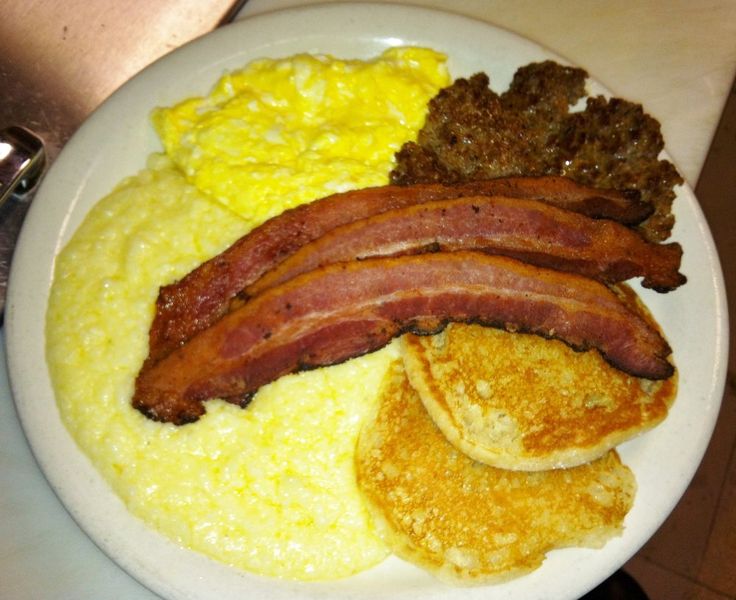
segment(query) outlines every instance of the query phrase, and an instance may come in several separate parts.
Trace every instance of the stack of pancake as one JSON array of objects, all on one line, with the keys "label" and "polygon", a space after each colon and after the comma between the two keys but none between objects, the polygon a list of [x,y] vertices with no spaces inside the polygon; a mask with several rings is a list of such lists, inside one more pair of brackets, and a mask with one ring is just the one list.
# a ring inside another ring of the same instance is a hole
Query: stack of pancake
[{"label": "stack of pancake", "polygon": [[[474,325],[453,324],[435,336],[406,335],[401,339],[402,359],[393,364],[382,385],[377,411],[361,431],[356,454],[358,483],[380,533],[395,554],[430,571],[442,580],[465,584],[503,581],[538,568],[550,550],[570,546],[600,547],[623,530],[624,518],[632,506],[637,484],[632,473],[620,460],[614,446],[654,427],[665,418],[676,394],[676,377],[656,382],[633,377],[612,367],[595,351],[576,352],[561,342]],[[623,285],[619,290],[640,313],[651,319],[632,292]]]}]

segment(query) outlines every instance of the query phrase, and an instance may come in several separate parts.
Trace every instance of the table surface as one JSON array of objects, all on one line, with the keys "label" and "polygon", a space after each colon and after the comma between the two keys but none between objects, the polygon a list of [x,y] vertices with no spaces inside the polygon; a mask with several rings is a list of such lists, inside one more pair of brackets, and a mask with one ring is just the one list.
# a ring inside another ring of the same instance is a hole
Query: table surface
[{"label": "table surface", "polygon": [[[614,3],[590,2],[575,0],[498,0],[456,0],[451,3],[440,0],[424,0],[405,3],[449,10],[507,28],[549,48],[587,70],[618,95],[639,102],[661,122],[668,150],[687,181],[695,187],[736,71],[736,1],[624,0]],[[4,599],[57,598],[108,598],[146,600],[157,597],[120,569],[97,548],[68,515],[38,469],[20,427],[9,391],[3,359],[0,368],[0,582],[0,596]],[[314,3],[303,0],[251,0],[238,12],[237,19],[284,7]]]}]

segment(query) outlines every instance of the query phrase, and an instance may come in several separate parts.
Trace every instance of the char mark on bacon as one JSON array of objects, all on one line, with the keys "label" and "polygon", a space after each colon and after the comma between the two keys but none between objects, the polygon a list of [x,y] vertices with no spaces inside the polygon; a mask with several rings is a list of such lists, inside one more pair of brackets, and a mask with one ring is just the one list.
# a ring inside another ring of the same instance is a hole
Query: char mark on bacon
[{"label": "char mark on bacon", "polygon": [[678,272],[682,254],[681,246],[677,243],[662,245],[646,241],[640,234],[614,221],[594,219],[533,200],[495,196],[469,196],[448,200],[437,200],[392,210],[336,228],[302,247],[246,289],[244,296],[250,297],[300,274],[328,264],[377,256],[396,256],[433,251],[475,250],[512,257],[539,266],[572,272],[611,284],[643,276],[643,286],[663,292],[671,290],[685,283],[685,277]]},{"label": "char mark on bacon", "polygon": [[673,375],[669,345],[648,322],[633,312],[605,285],[581,276],[535,267],[513,259],[474,252],[458,251],[337,263],[311,271],[258,295],[149,368],[142,370],[136,381],[133,406],[152,419],[180,424],[195,421],[205,412],[204,400],[217,397],[244,402],[258,389],[284,375],[305,369],[330,365],[379,349],[402,332],[435,333],[448,322],[476,323],[559,339],[577,350],[597,349],[610,364],[635,376],[660,380]]},{"label": "char mark on bacon", "polygon": [[155,314],[149,337],[149,355],[146,361],[146,368],[156,363],[195,335],[219,320],[228,312],[230,303],[241,291],[302,246],[336,227],[386,211],[433,200],[471,195],[501,195],[535,199],[598,218],[611,218],[631,225],[647,217],[650,207],[630,194],[581,186],[562,177],[513,177],[450,186],[438,184],[421,184],[413,186],[388,186],[358,190],[337,194],[291,209],[267,221],[237,241],[224,252],[204,263],[177,282],[162,287],[157,298]]}]

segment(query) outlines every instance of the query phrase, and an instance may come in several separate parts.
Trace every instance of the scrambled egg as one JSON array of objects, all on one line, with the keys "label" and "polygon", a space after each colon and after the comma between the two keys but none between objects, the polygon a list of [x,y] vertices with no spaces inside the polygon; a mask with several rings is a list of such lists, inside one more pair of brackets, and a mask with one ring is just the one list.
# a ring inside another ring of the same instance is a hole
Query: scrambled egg
[{"label": "scrambled egg", "polygon": [[206,98],[194,98],[154,112],[153,122],[167,152],[189,180],[255,225],[290,207],[330,193],[385,183],[396,151],[422,127],[428,100],[442,87],[449,83],[442,54],[415,48],[390,49],[375,61],[339,60],[324,56],[299,55],[287,60],[264,59],[251,63],[247,68],[224,76]]},{"label": "scrambled egg", "polygon": [[159,286],[175,280],[243,235],[249,228],[295,204],[339,190],[386,183],[394,152],[421,127],[428,100],[449,81],[443,56],[427,49],[392,49],[373,61],[345,61],[322,56],[258,61],[221,79],[209,96],[155,111],[153,119],[166,153],[150,156],[147,169],[123,182],[96,205],[58,257],[47,317],[47,359],[61,415],[74,438],[132,512],[176,542],[229,564],[265,575],[306,580],[339,578],[361,571],[384,559],[388,551],[374,531],[355,484],[353,453],[360,425],[372,407],[381,377],[397,351],[394,347],[329,368],[285,377],[261,390],[246,410],[215,400],[208,402],[207,415],[195,424],[178,427],[149,421],[130,407],[134,379],[147,351],[148,332]]}]

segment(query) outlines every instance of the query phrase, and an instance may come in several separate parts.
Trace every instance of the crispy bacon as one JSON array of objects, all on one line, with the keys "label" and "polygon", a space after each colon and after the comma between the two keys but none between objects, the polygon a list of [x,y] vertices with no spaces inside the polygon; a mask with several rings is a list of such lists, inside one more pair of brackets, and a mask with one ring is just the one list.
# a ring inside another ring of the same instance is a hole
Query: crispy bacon
[{"label": "crispy bacon", "polygon": [[643,275],[643,286],[661,291],[672,290],[685,282],[685,277],[678,272],[683,251],[678,243],[663,245],[648,242],[638,233],[614,221],[593,219],[537,201],[496,196],[471,196],[459,199],[438,200],[392,210],[336,228],[302,247],[246,289],[246,296],[252,296],[302,273],[327,264],[376,256],[395,256],[432,251],[476,250],[513,257],[540,266],[573,272],[610,284]]},{"label": "crispy bacon", "polygon": [[462,190],[462,196],[477,195],[495,195],[516,198],[534,199],[596,219],[609,219],[627,225],[637,225],[649,217],[655,211],[653,206],[641,200],[641,193],[634,189],[620,191],[590,187],[575,182],[570,178],[558,176],[508,176],[494,179],[457,183],[453,186]]},{"label": "crispy bacon", "polygon": [[156,305],[156,312],[149,336],[149,354],[145,367],[154,364],[196,334],[216,322],[228,312],[230,301],[246,287],[309,241],[314,240],[333,228],[386,211],[431,200],[472,195],[500,195],[536,199],[597,218],[609,218],[629,224],[640,222],[650,214],[652,208],[638,200],[636,193],[621,193],[582,186],[562,177],[513,177],[448,186],[439,184],[422,184],[408,187],[388,186],[358,190],[334,195],[287,211],[267,221],[240,239],[224,252],[203,264],[179,281],[161,288]]},{"label": "crispy bacon", "polygon": [[472,322],[559,339],[578,350],[596,348],[609,363],[635,376],[658,380],[671,376],[673,368],[667,359],[671,349],[656,330],[632,311],[605,285],[581,276],[535,267],[513,259],[474,252],[460,251],[344,262],[310,271],[258,295],[148,369],[142,370],[136,381],[133,405],[151,419],[181,424],[197,420],[205,411],[203,400],[219,397],[245,405],[256,390],[286,373],[338,363],[380,348],[402,332],[435,333],[449,321]]}]

